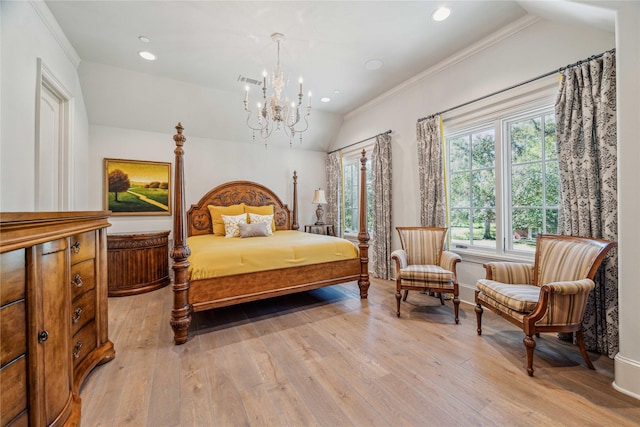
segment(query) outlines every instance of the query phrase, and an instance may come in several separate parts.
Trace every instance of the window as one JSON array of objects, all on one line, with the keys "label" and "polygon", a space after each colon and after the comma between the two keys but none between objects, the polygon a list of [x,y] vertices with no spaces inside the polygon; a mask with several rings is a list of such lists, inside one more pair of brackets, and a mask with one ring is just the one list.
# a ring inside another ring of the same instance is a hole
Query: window
[{"label": "window", "polygon": [[[356,235],[359,231],[359,220],[360,170],[361,166],[360,159],[360,154],[359,152],[349,156],[343,157],[343,173],[344,209],[343,213],[344,225],[344,233],[347,235]],[[372,195],[371,179],[372,175],[370,158],[366,165],[367,205],[367,220],[369,233],[372,233],[373,216]]]},{"label": "window", "polygon": [[445,117],[445,134],[450,231],[449,237],[452,249],[457,250],[473,249],[501,254],[529,253],[535,250],[535,239],[539,233],[558,233],[559,175],[555,135],[555,120],[553,102],[546,93],[536,102],[514,102],[512,97],[508,108],[503,105],[490,111],[483,118],[482,109],[476,109],[470,117],[458,116],[448,124]]}]

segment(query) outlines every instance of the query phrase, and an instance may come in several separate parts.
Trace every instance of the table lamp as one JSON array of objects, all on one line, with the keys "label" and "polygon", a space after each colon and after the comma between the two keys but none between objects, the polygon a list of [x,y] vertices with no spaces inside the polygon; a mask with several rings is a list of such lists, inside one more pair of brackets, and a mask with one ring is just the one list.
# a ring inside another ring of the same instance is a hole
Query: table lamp
[{"label": "table lamp", "polygon": [[322,204],[327,204],[324,191],[320,189],[314,191],[314,197],[312,203],[318,205],[316,212],[317,220],[315,225],[324,225],[323,217],[324,213],[324,208],[323,210]]}]

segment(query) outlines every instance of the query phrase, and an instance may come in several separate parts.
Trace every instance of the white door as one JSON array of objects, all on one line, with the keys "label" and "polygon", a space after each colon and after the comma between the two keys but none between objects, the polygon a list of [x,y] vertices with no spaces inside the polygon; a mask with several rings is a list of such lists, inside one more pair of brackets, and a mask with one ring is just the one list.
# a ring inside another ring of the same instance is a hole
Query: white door
[{"label": "white door", "polygon": [[61,182],[61,172],[62,156],[61,149],[63,145],[61,140],[62,106],[62,100],[45,85],[42,85],[40,93],[39,136],[38,134],[36,181],[36,211],[58,211],[64,209],[62,191],[64,187]]}]

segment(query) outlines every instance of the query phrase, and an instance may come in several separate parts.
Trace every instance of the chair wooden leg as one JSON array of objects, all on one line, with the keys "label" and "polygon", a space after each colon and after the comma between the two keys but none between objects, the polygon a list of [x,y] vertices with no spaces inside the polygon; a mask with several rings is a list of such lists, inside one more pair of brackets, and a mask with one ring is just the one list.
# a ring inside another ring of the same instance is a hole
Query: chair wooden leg
[{"label": "chair wooden leg", "polygon": [[444,306],[443,294],[441,291],[440,293],[438,293],[439,298],[442,306],[443,304]]},{"label": "chair wooden leg", "polygon": [[403,301],[405,301],[406,302],[408,294],[408,290],[405,290],[404,292]]},{"label": "chair wooden leg", "polygon": [[481,323],[482,318],[483,310],[480,304],[477,304],[475,308],[476,315],[477,321],[477,335],[481,335],[482,332]]},{"label": "chair wooden leg", "polygon": [[533,376],[533,357],[534,351],[536,344],[534,340],[531,335],[526,335],[523,341],[526,348],[527,368],[527,372],[529,376]]},{"label": "chair wooden leg", "polygon": [[455,323],[458,324],[459,324],[459,310],[460,300],[458,296],[454,295],[453,300],[455,319]]},{"label": "chair wooden leg", "polygon": [[581,354],[586,363],[589,368],[590,369],[595,370],[595,368],[590,359],[587,352],[585,347],[584,340],[583,330],[581,329],[577,331],[576,332],[576,340],[579,346]]},{"label": "chair wooden leg", "polygon": [[401,293],[399,290],[396,292],[397,308],[397,317],[400,317],[400,304],[402,296],[401,297]]}]

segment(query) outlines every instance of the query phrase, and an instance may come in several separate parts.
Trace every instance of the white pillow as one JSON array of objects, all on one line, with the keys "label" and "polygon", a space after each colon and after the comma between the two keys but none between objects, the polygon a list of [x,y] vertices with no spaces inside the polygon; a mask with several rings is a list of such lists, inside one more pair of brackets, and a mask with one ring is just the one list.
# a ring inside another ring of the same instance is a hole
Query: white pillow
[{"label": "white pillow", "polygon": [[253,224],[254,223],[263,223],[267,224],[267,235],[272,235],[272,230],[271,226],[273,221],[273,214],[267,215],[263,215],[251,213],[249,213],[249,222]]},{"label": "white pillow", "polygon": [[224,224],[225,230],[225,238],[239,237],[240,235],[239,224],[246,224],[246,214],[241,214],[239,215],[229,216],[225,215],[221,215]]}]

